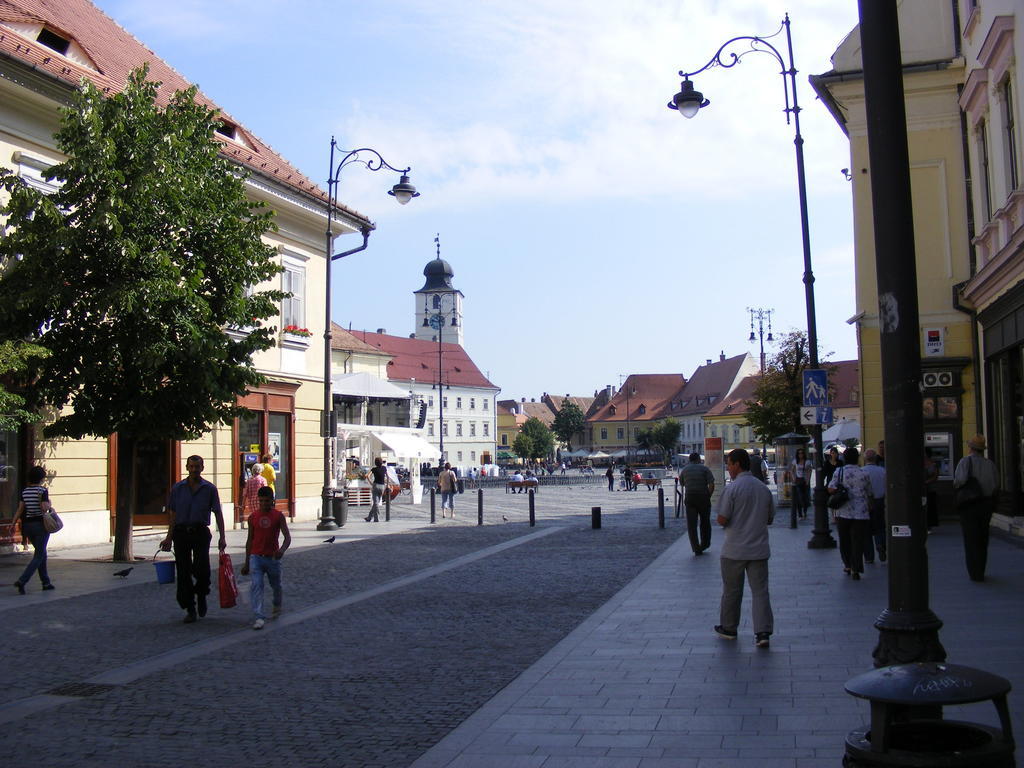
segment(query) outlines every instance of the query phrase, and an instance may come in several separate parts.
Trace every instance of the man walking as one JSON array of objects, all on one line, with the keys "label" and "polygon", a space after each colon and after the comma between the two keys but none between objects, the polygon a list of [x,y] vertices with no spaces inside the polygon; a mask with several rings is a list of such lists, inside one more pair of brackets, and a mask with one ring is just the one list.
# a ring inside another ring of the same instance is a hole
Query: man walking
[{"label": "man walking", "polygon": [[755,448],[752,452],[751,457],[751,474],[763,483],[768,485],[768,471],[767,464],[760,452],[760,450]]},{"label": "man walking", "polygon": [[684,489],[687,526],[691,547],[695,556],[702,555],[704,551],[710,547],[712,529],[710,516],[711,500],[715,485],[713,473],[701,462],[699,453],[690,453],[689,462],[679,475]]},{"label": "man walking", "polygon": [[954,474],[954,488],[959,490],[976,484],[978,495],[973,499],[964,503],[958,500],[957,504],[963,535],[966,564],[970,580],[978,582],[984,581],[986,567],[990,525],[998,490],[998,477],[995,464],[984,456],[986,441],[983,435],[977,434],[967,442],[971,452],[960,460]]},{"label": "man walking", "polygon": [[449,463],[446,462],[443,469],[438,477],[437,485],[441,493],[441,504],[442,518],[445,518],[445,508],[449,509],[451,513],[452,519],[454,519],[454,496],[457,486],[457,478]]},{"label": "man walking", "polygon": [[[281,559],[291,543],[291,536],[283,513],[275,508],[273,491],[265,486],[258,490],[258,509],[248,519],[248,531],[245,562],[241,570],[242,575],[252,574],[250,589],[251,602],[254,613],[254,631],[264,628],[266,617],[264,610],[264,573],[269,580],[273,594],[273,617],[278,617],[282,609],[283,595],[281,580]],[[278,542],[283,534],[283,543]]]},{"label": "man walking", "polygon": [[215,517],[220,536],[218,546],[222,552],[226,549],[225,526],[218,492],[215,485],[200,476],[205,466],[202,457],[193,454],[186,461],[187,477],[172,486],[169,502],[170,525],[167,535],[160,545],[161,550],[170,551],[173,543],[175,559],[178,604],[186,611],[184,623],[193,623],[207,613],[207,596],[210,591],[210,571],[209,548],[212,537],[209,526],[211,512]]},{"label": "man walking", "polygon": [[605,474],[607,479],[608,485],[608,491],[614,491],[614,465],[610,465],[607,470]]},{"label": "man walking", "polygon": [[768,584],[768,561],[770,554],[768,527],[774,520],[774,499],[769,489],[750,474],[750,457],[744,449],[735,449],[727,455],[727,470],[733,481],[724,490],[718,506],[717,522],[726,530],[721,555],[721,569],[723,588],[720,611],[720,624],[713,629],[723,639],[736,639],[744,587],[744,575],[750,582],[755,643],[758,648],[768,648],[773,630],[773,615],[770,603]]}]

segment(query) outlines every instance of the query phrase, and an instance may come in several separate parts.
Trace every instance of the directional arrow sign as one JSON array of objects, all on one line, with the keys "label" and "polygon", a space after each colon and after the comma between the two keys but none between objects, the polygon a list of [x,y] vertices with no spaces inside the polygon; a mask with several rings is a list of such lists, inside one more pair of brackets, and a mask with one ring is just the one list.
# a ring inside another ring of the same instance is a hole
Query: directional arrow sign
[{"label": "directional arrow sign", "polygon": [[806,407],[801,410],[800,415],[801,425],[813,425],[817,423],[817,408],[813,407]]}]

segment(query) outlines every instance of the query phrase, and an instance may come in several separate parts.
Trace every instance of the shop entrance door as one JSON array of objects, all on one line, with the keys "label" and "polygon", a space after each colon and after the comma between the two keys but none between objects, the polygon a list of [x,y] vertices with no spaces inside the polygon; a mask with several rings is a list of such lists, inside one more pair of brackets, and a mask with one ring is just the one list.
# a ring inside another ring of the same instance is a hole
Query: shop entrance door
[{"label": "shop entrance door", "polygon": [[[168,523],[166,506],[171,485],[181,478],[174,476],[177,463],[177,445],[174,441],[154,440],[138,440],[135,456],[136,477],[135,484],[133,527],[166,527]],[[115,463],[115,471],[112,485],[113,497],[111,507],[112,514],[111,527],[113,532],[117,510],[132,505],[131,481],[132,440],[116,437],[111,440]]]}]

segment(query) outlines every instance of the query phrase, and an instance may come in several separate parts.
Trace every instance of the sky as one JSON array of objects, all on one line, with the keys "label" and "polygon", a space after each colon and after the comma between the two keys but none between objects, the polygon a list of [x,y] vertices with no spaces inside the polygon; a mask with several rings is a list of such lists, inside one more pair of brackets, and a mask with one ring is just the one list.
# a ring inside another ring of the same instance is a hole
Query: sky
[{"label": "sky", "polygon": [[[680,86],[679,70],[699,70],[730,37],[774,35],[790,14],[806,169],[820,353],[834,360],[855,359],[853,253],[851,189],[840,170],[849,166],[849,142],[811,89],[806,76],[831,70],[830,56],[858,21],[854,0],[702,0],[389,0],[385,2],[283,0],[95,0],[101,8],[293,165],[326,188],[330,137],[344,148],[373,147],[393,166],[406,167],[422,196],[402,207],[385,194],[398,179],[351,165],[342,173],[340,199],[376,223],[367,251],[334,263],[333,320],[345,327],[408,335],[414,331],[414,291],[423,286],[422,268],[435,256],[435,235],[464,297],[465,349],[506,398],[539,398],[544,392],[587,396],[631,373],[691,373],[707,359],[760,351],[750,341],[750,308],[772,309],[772,330],[776,335],[807,327],[793,126],[786,123],[780,66],[769,54],[751,53],[734,68],[714,68],[692,78],[712,104],[689,121],[665,106]],[[338,251],[358,245],[356,235],[338,240]],[[770,40],[786,54],[785,34]]]}]

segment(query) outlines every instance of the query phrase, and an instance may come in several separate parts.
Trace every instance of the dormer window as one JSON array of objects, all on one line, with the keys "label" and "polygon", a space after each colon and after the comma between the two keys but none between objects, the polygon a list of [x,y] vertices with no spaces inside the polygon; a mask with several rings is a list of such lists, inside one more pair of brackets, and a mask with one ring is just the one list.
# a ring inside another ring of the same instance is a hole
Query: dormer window
[{"label": "dormer window", "polygon": [[641,404],[638,409],[639,414],[642,415],[646,413],[646,406],[642,404]]},{"label": "dormer window", "polygon": [[237,134],[238,136],[237,126],[227,121],[218,121],[215,131],[219,134],[229,139],[237,141]]},{"label": "dormer window", "polygon": [[611,406],[610,409],[609,414],[612,416],[616,415],[616,410],[615,406]]},{"label": "dormer window", "polygon": [[44,27],[36,38],[39,43],[57,52],[62,55],[67,55],[69,49],[71,44],[70,40]]}]

